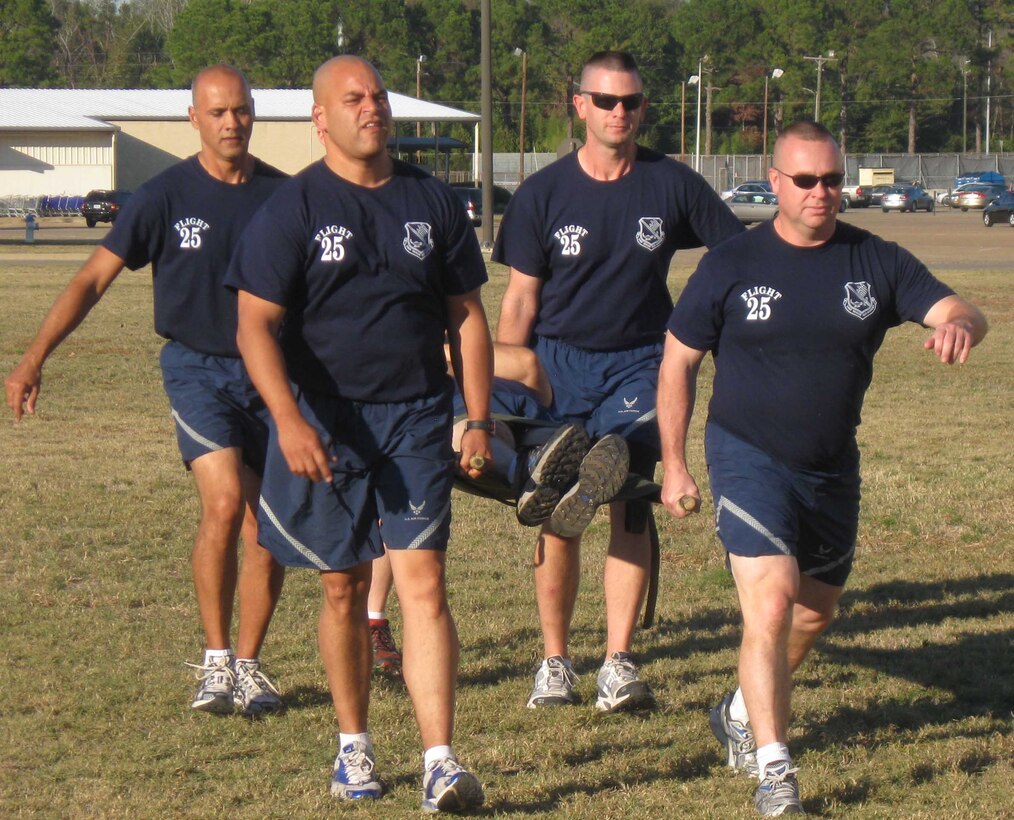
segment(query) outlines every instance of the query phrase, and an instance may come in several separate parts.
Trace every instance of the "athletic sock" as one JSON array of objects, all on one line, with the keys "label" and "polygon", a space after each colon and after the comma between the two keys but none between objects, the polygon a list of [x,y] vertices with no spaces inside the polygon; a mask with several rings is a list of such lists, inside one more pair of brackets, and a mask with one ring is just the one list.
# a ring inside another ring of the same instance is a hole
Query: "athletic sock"
[{"label": "athletic sock", "polygon": [[230,648],[225,649],[205,649],[205,666],[215,665],[216,662],[222,658],[232,658],[233,652]]},{"label": "athletic sock", "polygon": [[348,734],[339,732],[338,735],[340,748],[343,749],[349,744],[353,742],[359,742],[365,744],[368,753],[372,756],[373,752],[372,740],[369,732],[355,733]]},{"label": "athletic sock", "polygon": [[424,768],[428,768],[431,763],[448,758],[455,758],[451,745],[439,745],[427,749],[424,754]]},{"label": "athletic sock", "polygon": [[738,687],[730,703],[729,710],[729,714],[732,719],[741,723],[748,723],[748,714],[741,689]]},{"label": "athletic sock", "polygon": [[374,611],[370,610],[372,611],[368,611],[368,617],[370,621],[387,620],[386,615],[386,610]]},{"label": "athletic sock", "polygon": [[765,745],[757,749],[757,762],[761,780],[764,779],[766,768],[773,763],[784,762],[791,764],[791,757],[786,744],[778,742],[774,742]]}]

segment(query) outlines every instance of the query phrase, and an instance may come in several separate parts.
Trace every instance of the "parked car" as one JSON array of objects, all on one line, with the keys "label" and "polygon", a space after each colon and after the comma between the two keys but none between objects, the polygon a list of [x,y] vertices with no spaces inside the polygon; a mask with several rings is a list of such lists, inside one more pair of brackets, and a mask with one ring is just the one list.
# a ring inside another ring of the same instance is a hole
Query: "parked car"
[{"label": "parked car", "polygon": [[913,212],[921,209],[932,213],[935,209],[935,202],[932,196],[922,188],[917,186],[895,186],[892,190],[882,196],[881,207],[884,213],[893,210]]},{"label": "parked car", "polygon": [[894,188],[894,185],[877,185],[871,187],[869,193],[870,198],[869,207],[879,207],[881,204],[883,196]]},{"label": "parked car", "polygon": [[752,193],[738,193],[726,201],[736,217],[744,224],[764,221],[772,218],[778,213],[778,199],[775,194],[767,192],[756,192]]},{"label": "parked car", "polygon": [[95,227],[98,222],[115,222],[119,212],[131,196],[131,192],[119,190],[99,190],[91,190],[86,196],[80,207],[80,212],[89,228]]},{"label": "parked car", "polygon": [[741,183],[733,188],[722,192],[720,195],[723,200],[730,200],[735,196],[739,194],[762,193],[772,193],[772,189],[770,183],[766,180],[754,180]]},{"label": "parked car", "polygon": [[1003,185],[992,185],[976,184],[966,188],[952,197],[951,207],[960,208],[964,213],[971,209],[982,209],[994,199],[1004,193],[1006,189]]},{"label": "parked car", "polygon": [[1014,191],[1007,191],[984,207],[983,213],[983,223],[986,227],[990,227],[994,224],[1001,221],[1006,221],[1014,228]]},{"label": "parked car", "polygon": [[[461,201],[472,224],[480,227],[482,223],[482,193],[480,188],[457,184],[453,184],[452,187]],[[494,215],[502,215],[513,194],[504,187],[493,185]]]},{"label": "parked car", "polygon": [[842,201],[847,203],[847,207],[868,207],[870,204],[870,186],[843,186],[842,191]]}]

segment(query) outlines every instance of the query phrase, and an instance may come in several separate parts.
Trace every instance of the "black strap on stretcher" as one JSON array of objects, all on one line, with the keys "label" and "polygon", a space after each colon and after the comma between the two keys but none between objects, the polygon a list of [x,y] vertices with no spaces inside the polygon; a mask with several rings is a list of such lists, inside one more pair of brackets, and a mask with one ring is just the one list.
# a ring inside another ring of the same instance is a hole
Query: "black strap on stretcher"
[{"label": "black strap on stretcher", "polygon": [[[505,424],[510,428],[517,449],[537,447],[545,443],[560,426],[560,422],[535,420],[523,417],[493,414],[497,424]],[[515,508],[517,500],[517,489],[491,476],[470,477],[457,473],[454,482],[456,487],[464,492],[493,500]],[[641,628],[648,629],[654,624],[660,571],[660,543],[653,510],[649,510],[648,527],[650,546],[650,561],[648,585]],[[631,473],[612,501],[648,500],[654,504],[661,503],[661,486],[639,475]]]}]

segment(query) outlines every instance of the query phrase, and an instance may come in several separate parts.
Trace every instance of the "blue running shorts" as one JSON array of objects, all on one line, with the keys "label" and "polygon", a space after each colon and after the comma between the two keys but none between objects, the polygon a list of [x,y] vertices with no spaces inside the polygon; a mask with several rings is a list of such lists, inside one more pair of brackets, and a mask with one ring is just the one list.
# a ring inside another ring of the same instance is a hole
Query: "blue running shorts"
[{"label": "blue running shorts", "polygon": [[265,452],[267,445],[269,412],[250,379],[241,359],[201,353],[178,342],[170,341],[161,349],[160,358],[164,388],[169,400],[171,413],[175,423],[179,450],[187,467],[198,457],[214,451],[235,447],[241,449],[243,461],[259,475],[263,473]]},{"label": "blue running shorts", "polygon": [[439,395],[407,402],[365,403],[334,397],[297,393],[300,410],[317,431],[330,454],[335,457],[332,483],[314,482],[291,473],[278,446],[276,429],[272,421],[258,516],[259,541],[282,565],[315,568],[322,571],[347,569],[382,555],[384,548],[445,550],[449,535],[454,462],[450,443],[451,389]]},{"label": "blue running shorts", "polygon": [[[548,375],[553,388],[554,398],[552,409],[555,415],[582,424],[590,435],[596,439],[611,433],[622,435],[631,446],[632,452],[641,451],[649,455],[650,467],[647,477],[653,479],[654,463],[661,455],[656,410],[658,374],[663,349],[661,344],[616,351],[595,351],[578,348],[557,340],[539,337],[535,349]],[[640,473],[645,467],[637,463],[637,468]]]},{"label": "blue running shorts", "polygon": [[[543,421],[556,421],[549,408],[539,402],[535,392],[522,383],[497,377],[493,380],[490,410],[493,414]],[[466,416],[466,410],[463,398],[459,392],[455,390],[453,410],[455,421]]]},{"label": "blue running shorts", "polygon": [[726,551],[737,556],[751,557],[782,554],[795,556],[801,573],[833,586],[844,586],[854,559],[860,503],[860,479],[858,466],[840,473],[813,472],[792,468],[729,433],[717,424],[708,422],[705,433],[705,450],[715,508],[716,531]]}]

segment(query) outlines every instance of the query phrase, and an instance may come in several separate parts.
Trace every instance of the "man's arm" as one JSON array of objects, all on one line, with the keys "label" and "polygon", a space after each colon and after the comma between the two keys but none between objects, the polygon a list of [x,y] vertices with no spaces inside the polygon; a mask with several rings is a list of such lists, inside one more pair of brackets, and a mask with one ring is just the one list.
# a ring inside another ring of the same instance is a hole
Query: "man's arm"
[{"label": "man's arm", "polygon": [[940,300],[932,306],[921,323],[935,330],[923,345],[925,349],[932,350],[942,363],[950,364],[966,362],[971,348],[981,342],[987,333],[988,325],[984,315],[978,308],[956,295],[951,295]]},{"label": "man's arm", "polygon": [[100,245],[92,254],[57,298],[42,323],[33,341],[28,347],[19,363],[6,378],[6,402],[13,412],[16,421],[20,421],[24,412],[34,414],[41,383],[42,367],[49,356],[70,333],[81,323],[123,269],[124,260]]},{"label": "man's arm", "polygon": [[529,345],[540,303],[541,279],[521,272],[511,267],[507,287],[502,299],[497,332],[497,342],[525,346]]},{"label": "man's arm", "polygon": [[[490,402],[493,366],[493,346],[479,288],[465,294],[447,297],[448,317],[448,338],[451,362],[466,408],[468,418],[472,420],[486,420],[490,418]],[[482,475],[482,469],[470,466],[470,461],[476,455],[489,462],[492,458],[488,431],[472,429],[462,435],[460,468],[473,479]]]},{"label": "man's arm", "polygon": [[684,495],[700,500],[700,489],[686,467],[686,444],[687,434],[695,403],[698,370],[706,352],[688,347],[676,339],[671,332],[666,334],[665,350],[660,368],[657,398],[657,415],[662,447],[662,461],[664,470],[662,502],[671,513],[681,519],[690,513],[679,504]]},{"label": "man's arm", "polygon": [[271,413],[278,431],[279,445],[291,472],[314,481],[332,481],[329,456],[316,431],[302,416],[291,388],[277,334],[285,313],[284,307],[260,298],[240,289],[238,293],[238,322],[237,343],[251,379]]}]

